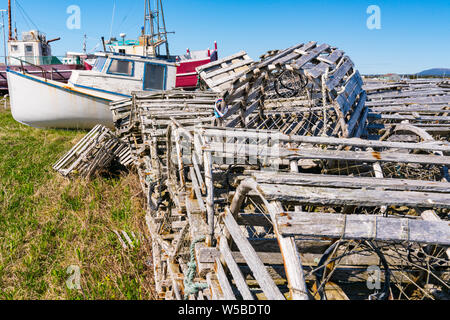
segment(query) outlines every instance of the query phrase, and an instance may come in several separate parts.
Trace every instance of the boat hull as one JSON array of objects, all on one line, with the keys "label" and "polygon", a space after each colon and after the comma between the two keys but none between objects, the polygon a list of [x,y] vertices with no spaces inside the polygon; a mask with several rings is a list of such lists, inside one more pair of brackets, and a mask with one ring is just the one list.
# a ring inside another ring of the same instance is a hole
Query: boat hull
[{"label": "boat hull", "polygon": [[10,95],[11,109],[12,114],[15,120],[21,123],[32,127],[41,128],[84,129],[92,129],[96,124],[101,124],[111,128],[113,127],[113,120],[109,105],[111,101],[121,98],[112,94],[105,94],[83,89],[76,89],[67,85],[33,76],[16,72],[11,70],[7,70],[7,75]]}]

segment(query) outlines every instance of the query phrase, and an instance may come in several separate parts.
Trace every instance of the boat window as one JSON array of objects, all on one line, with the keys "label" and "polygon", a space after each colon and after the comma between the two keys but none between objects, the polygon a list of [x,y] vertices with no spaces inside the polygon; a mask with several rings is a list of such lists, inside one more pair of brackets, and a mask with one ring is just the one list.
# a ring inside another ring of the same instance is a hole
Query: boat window
[{"label": "boat window", "polygon": [[112,61],[109,68],[108,73],[113,74],[118,74],[122,75],[133,76],[134,62],[130,61],[120,60],[112,60]]},{"label": "boat window", "polygon": [[107,60],[105,57],[98,57],[94,65],[94,67],[93,69],[97,71],[102,72],[102,71]]},{"label": "boat window", "polygon": [[165,80],[166,66],[157,64],[147,63],[146,66],[145,70],[144,83],[144,90],[164,90],[165,88]]},{"label": "boat window", "polygon": [[33,54],[33,46],[27,45],[25,47],[25,55],[27,55],[28,56]]}]

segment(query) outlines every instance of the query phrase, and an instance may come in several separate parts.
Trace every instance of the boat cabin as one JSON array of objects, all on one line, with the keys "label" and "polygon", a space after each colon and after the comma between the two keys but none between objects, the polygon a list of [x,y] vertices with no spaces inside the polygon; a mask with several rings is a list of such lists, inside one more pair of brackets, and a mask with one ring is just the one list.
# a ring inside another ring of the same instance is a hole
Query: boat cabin
[{"label": "boat cabin", "polygon": [[118,40],[115,38],[110,39],[107,44],[110,51],[118,53],[125,54],[145,56],[156,56],[153,47],[149,46],[145,47],[144,42],[144,38],[140,36],[139,40],[125,40],[125,38]]},{"label": "boat cabin", "polygon": [[[187,49],[186,54],[177,56],[175,58],[178,65],[176,79],[176,88],[192,89],[196,87],[198,83],[198,75],[196,71],[197,67],[216,61],[218,58],[218,53],[217,42],[215,42],[213,52],[209,49],[205,50],[192,51]],[[113,38],[107,42],[109,50],[117,54],[146,56],[155,58],[157,56],[155,48],[163,43],[153,42],[152,37],[142,36],[137,40],[125,40],[125,34],[121,34],[123,40],[119,40]],[[147,37],[147,42],[151,45],[145,46],[145,37]]]},{"label": "boat cabin", "polygon": [[95,54],[97,58],[92,70],[86,71],[74,71],[68,83],[75,87],[86,88],[124,95],[129,95],[134,91],[141,91],[170,90],[175,88],[176,82],[177,65],[175,61],[165,60],[156,58],[128,55],[107,52]]},{"label": "boat cabin", "polygon": [[45,33],[35,30],[22,33],[22,40],[14,39],[8,41],[8,50],[9,54],[8,59],[8,65],[12,66],[17,65],[21,65],[21,60],[25,61],[32,64],[37,65],[62,64],[57,58],[52,56],[50,42],[57,40],[55,39],[47,41]]}]

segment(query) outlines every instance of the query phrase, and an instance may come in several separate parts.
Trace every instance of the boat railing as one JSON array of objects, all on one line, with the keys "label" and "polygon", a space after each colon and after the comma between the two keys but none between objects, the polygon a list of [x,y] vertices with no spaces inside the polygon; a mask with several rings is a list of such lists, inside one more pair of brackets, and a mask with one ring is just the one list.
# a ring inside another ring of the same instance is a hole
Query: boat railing
[{"label": "boat railing", "polygon": [[50,80],[53,80],[53,74],[56,73],[61,77],[62,77],[62,74],[56,69],[52,67],[50,67],[50,72],[46,71],[42,66],[37,65],[25,60],[15,57],[10,56],[9,58],[11,58],[15,59],[20,62],[20,68],[23,74],[24,74],[28,73],[25,67],[24,68],[24,63],[25,63],[33,67],[37,68],[42,72],[42,76],[45,80],[49,80],[47,77],[47,73],[50,73]]}]

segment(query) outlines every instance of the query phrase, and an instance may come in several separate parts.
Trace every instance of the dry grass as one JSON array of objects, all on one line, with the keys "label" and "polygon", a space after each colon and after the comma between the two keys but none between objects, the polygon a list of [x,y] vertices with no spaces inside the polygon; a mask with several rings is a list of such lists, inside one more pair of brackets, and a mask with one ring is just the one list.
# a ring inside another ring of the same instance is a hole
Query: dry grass
[{"label": "dry grass", "polygon": [[[151,261],[148,242],[143,224],[143,202],[139,184],[135,173],[113,178],[97,177],[91,181],[70,181],[61,177],[50,168],[52,164],[86,133],[82,132],[32,129],[15,123],[8,111],[0,111],[0,299],[154,299]],[[79,266],[81,273],[81,290],[70,290],[66,284],[68,277],[67,268],[72,265]],[[135,249],[123,249],[113,230],[136,233]]]}]

